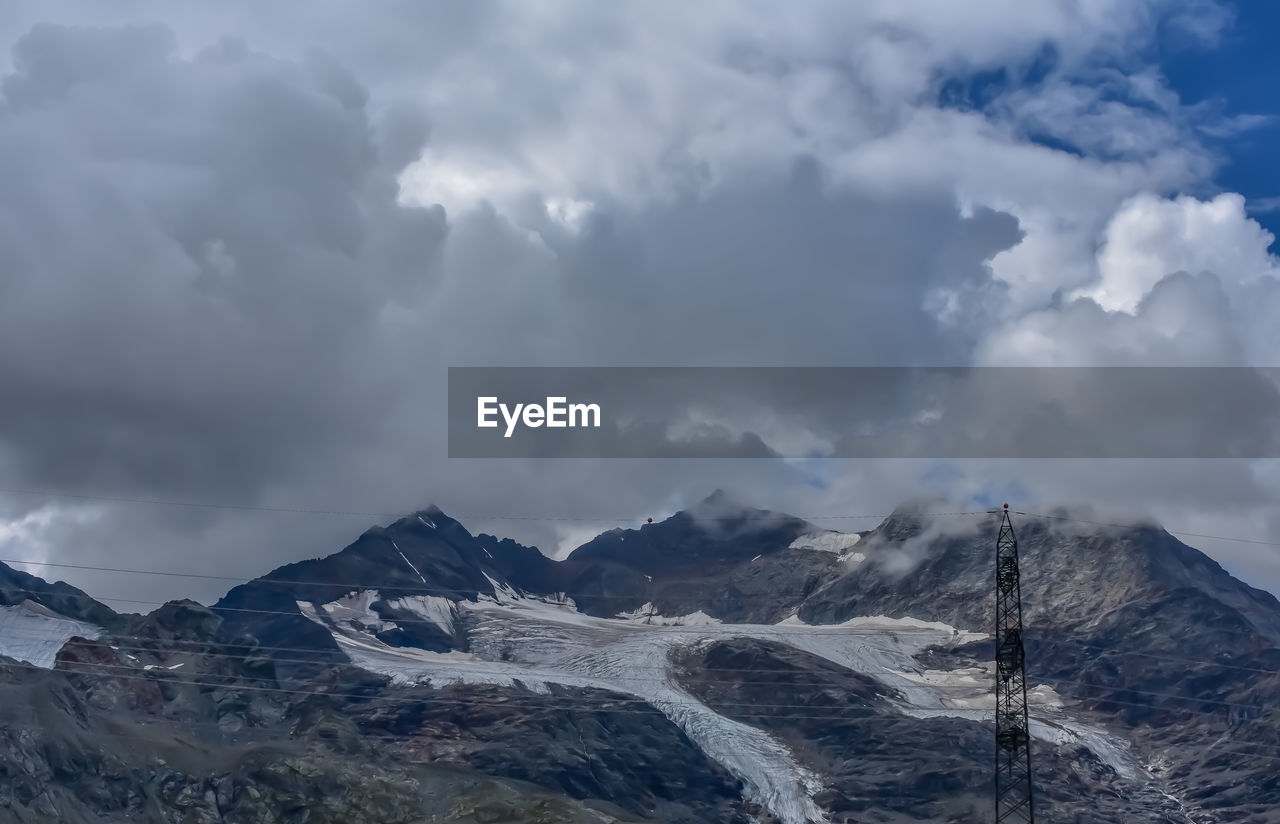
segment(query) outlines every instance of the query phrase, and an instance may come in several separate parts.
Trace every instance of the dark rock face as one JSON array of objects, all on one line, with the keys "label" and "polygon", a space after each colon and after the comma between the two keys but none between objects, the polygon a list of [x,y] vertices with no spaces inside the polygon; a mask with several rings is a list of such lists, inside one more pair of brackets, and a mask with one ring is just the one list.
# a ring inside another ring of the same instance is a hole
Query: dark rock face
[{"label": "dark rock face", "polygon": [[[1183,590],[1199,592],[1205,601],[1234,614],[1233,622],[1270,643],[1280,643],[1280,604],[1269,594],[1243,584],[1203,554],[1158,528],[1091,528],[1087,531],[1041,519],[1021,518],[1015,523],[1023,567],[1022,590],[1027,622],[1087,628],[1113,610],[1136,603],[1158,608],[1157,600]],[[860,547],[868,556],[868,562],[854,567],[803,603],[799,616],[815,622],[835,623],[856,615],[881,614],[940,620],[966,629],[981,630],[989,623],[993,603],[991,582],[995,521],[930,519],[907,512],[894,515],[866,536]],[[1222,639],[1234,634],[1235,627],[1224,627]]]},{"label": "dark rock face", "polygon": [[[1018,526],[1028,650],[1028,678],[1044,682],[1132,725],[1169,722],[1188,712],[1219,714],[1226,695],[1265,672],[1280,670],[1280,605],[1273,596],[1241,583],[1201,553],[1154,528],[1082,532],[1062,528],[1050,521],[1022,519]],[[924,519],[892,517],[863,542],[869,561],[844,574],[805,602],[799,616],[815,623],[836,622],[857,614],[911,615],[976,630],[988,628],[994,601],[990,593],[991,529],[930,536]],[[922,539],[921,548],[907,559],[913,566],[901,568],[903,549]]]},{"label": "dark rock face", "polygon": [[700,611],[724,621],[770,623],[790,615],[803,598],[837,573],[836,557],[830,553],[788,549],[797,538],[826,531],[790,515],[741,507],[719,492],[666,520],[633,529],[611,529],[578,548],[562,561],[548,559],[535,549],[483,534],[478,539],[505,580],[519,591],[542,594],[570,593],[578,607],[587,614],[605,617],[632,612],[650,603],[659,614],[680,615]]},{"label": "dark rock face", "polygon": [[116,625],[119,617],[113,610],[93,599],[82,591],[63,582],[49,583],[42,579],[0,563],[0,606],[18,605],[26,601],[31,601],[65,617],[109,628]]},{"label": "dark rock face", "polygon": [[657,710],[641,705],[629,697],[597,691],[577,692],[559,689],[548,695],[521,694],[489,685],[438,690],[416,688],[408,694],[380,695],[348,713],[362,733],[393,737],[399,750],[442,763],[457,765],[558,790],[574,798],[608,799],[625,810],[670,822],[720,821],[747,824],[740,784],[712,762]]},{"label": "dark rock face", "polygon": [[[497,571],[485,562],[484,547],[459,524],[433,508],[403,519],[386,528],[372,528],[344,550],[324,558],[287,565],[249,583],[234,588],[212,608],[231,628],[257,638],[266,647],[290,647],[292,659],[309,658],[321,664],[344,660],[328,631],[302,615],[297,601],[325,604],[357,590],[377,590],[383,597],[372,609],[391,618],[397,611],[387,603],[402,597],[433,595],[460,601],[495,592],[489,577]],[[418,622],[405,622],[399,635],[388,639],[388,643],[440,651],[454,648],[454,639]]]},{"label": "dark rock face", "polygon": [[[804,521],[784,514],[738,507],[718,492],[692,509],[635,530],[609,530],[576,550],[562,563],[561,580],[584,612],[605,617],[634,610],[650,602],[662,613],[679,615],[701,610],[724,621],[737,622],[779,620],[794,606],[806,585],[814,587],[831,564],[831,557],[777,560],[799,536],[820,530]],[[786,573],[786,580],[779,580],[778,573]]]},{"label": "dark rock face", "polygon": [[221,620],[178,603],[150,627],[178,648],[130,651],[105,642],[78,640],[66,645],[54,671],[5,670],[0,690],[0,774],[13,786],[9,798],[0,798],[0,821],[91,820],[177,822],[201,821],[412,822],[435,820],[490,822],[711,821],[748,824],[740,786],[657,712],[618,695],[540,695],[506,687],[395,690],[384,679],[347,667],[335,668],[298,689],[285,689],[272,678],[269,658],[224,656]]},{"label": "dark rock face", "polygon": [[0,775],[8,791],[0,794],[0,820],[21,824],[110,822],[266,824],[270,822],[409,824],[428,821],[599,824],[644,821],[607,804],[584,805],[554,791],[433,764],[407,763],[372,749],[346,755],[295,740],[254,743],[216,742],[174,727],[130,729],[127,735],[98,728],[102,724],[124,729],[119,719],[91,716],[88,728],[55,726],[47,715],[43,727],[0,726]]},{"label": "dark rock face", "polygon": [[[804,756],[829,783],[817,797],[833,823],[852,824],[876,815],[878,820],[979,822],[989,820],[992,746],[990,728],[957,718],[917,718],[897,712],[891,703],[899,697],[873,680],[784,645],[754,640],[716,643],[679,661],[685,682],[695,694],[727,716],[770,731]],[[1033,754],[1039,815],[1047,821],[1091,821],[1164,822],[1177,808],[1158,792],[1131,785],[1083,751],[1053,748],[1036,741]]]}]

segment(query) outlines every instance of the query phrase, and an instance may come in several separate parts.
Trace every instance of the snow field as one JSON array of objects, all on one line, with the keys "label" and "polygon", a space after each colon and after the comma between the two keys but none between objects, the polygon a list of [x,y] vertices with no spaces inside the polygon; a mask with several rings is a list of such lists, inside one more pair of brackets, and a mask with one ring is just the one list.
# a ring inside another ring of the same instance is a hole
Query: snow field
[{"label": "snow field", "polygon": [[[704,753],[745,783],[747,797],[766,807],[785,824],[812,824],[828,820],[811,798],[822,787],[821,778],[802,766],[786,746],[765,732],[722,716],[683,689],[671,668],[672,653],[678,649],[739,637],[783,643],[879,681],[902,697],[895,702],[902,713],[921,718],[947,716],[989,721],[994,707],[989,674],[977,667],[950,672],[924,669],[914,657],[930,647],[962,644],[985,637],[940,623],[875,616],[855,618],[838,625],[808,626],[794,616],[774,625],[721,623],[703,613],[674,617],[656,615],[651,604],[609,620],[579,613],[571,600],[529,599],[503,587],[496,598],[450,603],[449,626],[466,612],[471,652],[444,654],[387,646],[348,620],[327,624],[340,646],[355,665],[388,676],[396,684],[494,684],[545,693],[551,684],[613,691],[641,698],[679,726]],[[1053,744],[1082,744],[1122,775],[1134,774],[1126,743],[1064,716],[1061,700],[1047,687],[1032,689],[1032,735]],[[360,593],[319,609],[332,618],[358,611],[370,593]],[[446,605],[433,603],[411,611],[443,621]],[[326,624],[312,604],[298,603],[305,616]]]},{"label": "snow field", "polygon": [[0,606],[0,655],[47,669],[52,668],[55,662],[57,653],[70,638],[78,636],[88,639],[97,639],[103,632],[101,627],[67,618],[27,599],[17,606]]}]

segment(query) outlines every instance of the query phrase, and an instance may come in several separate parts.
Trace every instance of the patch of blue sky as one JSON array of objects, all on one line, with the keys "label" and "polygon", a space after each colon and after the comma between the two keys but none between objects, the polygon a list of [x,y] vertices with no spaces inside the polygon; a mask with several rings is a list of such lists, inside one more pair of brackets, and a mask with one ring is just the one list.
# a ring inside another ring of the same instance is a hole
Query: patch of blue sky
[{"label": "patch of blue sky", "polygon": [[1221,191],[1235,191],[1244,195],[1251,215],[1273,234],[1280,236],[1280,164],[1276,158],[1276,145],[1280,137],[1280,96],[1275,79],[1280,75],[1280,53],[1275,44],[1280,31],[1280,4],[1271,0],[1244,0],[1226,5],[1233,19],[1211,48],[1176,36],[1158,38],[1160,69],[1185,105],[1203,105],[1217,113],[1222,129],[1204,132],[1204,139],[1219,152],[1221,164],[1214,181]]}]

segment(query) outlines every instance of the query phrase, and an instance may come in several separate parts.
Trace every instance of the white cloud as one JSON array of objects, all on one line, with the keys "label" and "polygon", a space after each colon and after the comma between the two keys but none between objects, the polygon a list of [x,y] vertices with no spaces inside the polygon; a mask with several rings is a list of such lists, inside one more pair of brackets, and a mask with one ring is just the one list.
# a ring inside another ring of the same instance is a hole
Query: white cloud
[{"label": "white cloud", "polygon": [[1104,234],[1103,244],[1098,254],[1098,283],[1076,291],[1076,296],[1089,297],[1108,310],[1133,313],[1155,285],[1169,274],[1212,272],[1228,287],[1246,284],[1264,277],[1280,275],[1280,262],[1267,250],[1275,238],[1247,215],[1243,196],[1226,192],[1206,202],[1184,195],[1169,199],[1143,193],[1127,201],[1112,218]]},{"label": "white cloud", "polygon": [[60,577],[42,564],[54,559],[58,549],[54,532],[66,524],[86,525],[92,523],[99,514],[93,507],[71,507],[56,505],[43,505],[13,519],[0,521],[0,555],[7,558],[29,560],[37,563],[11,563],[14,568],[51,581],[56,580]]},{"label": "white cloud", "polygon": [[[1157,75],[1109,73],[1109,84],[1123,87],[1137,105],[1099,102],[1097,62],[1125,58],[1147,31],[1162,2],[1118,2],[1023,4],[991,0],[981,10],[942,3],[822,3],[789,14],[770,4],[708,4],[676,14],[659,6],[566,6],[556,14],[516,4],[422,84],[418,95],[433,113],[432,150],[401,178],[412,202],[472,203],[483,197],[503,210],[506,200],[531,188],[546,197],[591,199],[598,193],[633,205],[699,191],[743,175],[783,174],[799,155],[817,157],[849,180],[895,187],[948,185],[995,208],[1050,206],[1061,209],[1100,186],[1120,199],[1140,189],[1179,183],[1197,155],[1168,91]],[[1032,90],[1017,91],[1016,82],[983,116],[938,108],[937,94],[942,80],[1000,68],[1017,78],[1049,47],[1055,56],[1053,71]],[[1125,139],[1127,164],[1117,170],[1028,143],[1023,133],[1033,124],[1048,124],[1090,149]]]},{"label": "white cloud", "polygon": [[[1168,198],[1142,192],[1122,202],[1097,235],[1097,254],[1084,259],[1069,248],[1050,248],[1039,258],[1046,266],[1056,261],[1073,273],[1061,279],[1062,285],[1079,284],[1059,300],[1011,314],[977,349],[977,362],[1034,365],[1280,365],[1280,338],[1274,318],[1280,303],[1280,261],[1268,251],[1274,237],[1248,216],[1242,196],[1227,192],[1205,201],[1185,194]],[[1027,244],[1045,237],[1034,235],[996,260],[999,267],[1032,250]]]}]

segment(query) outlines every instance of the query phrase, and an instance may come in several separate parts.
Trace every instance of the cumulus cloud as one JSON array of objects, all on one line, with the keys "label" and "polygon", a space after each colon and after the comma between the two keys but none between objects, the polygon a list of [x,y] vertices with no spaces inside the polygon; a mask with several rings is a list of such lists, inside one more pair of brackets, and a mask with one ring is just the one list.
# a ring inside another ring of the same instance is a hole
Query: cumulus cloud
[{"label": "cumulus cloud", "polygon": [[1098,284],[1076,291],[1078,296],[1089,297],[1106,310],[1132,312],[1162,279],[1174,273],[1214,273],[1234,286],[1280,275],[1280,263],[1267,251],[1275,238],[1246,214],[1244,197],[1228,192],[1206,201],[1183,195],[1167,200],[1146,192],[1125,203],[1110,220],[1098,258]]}]

